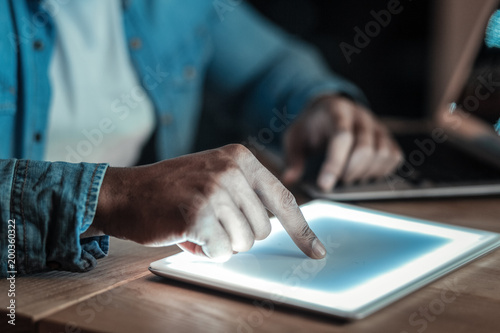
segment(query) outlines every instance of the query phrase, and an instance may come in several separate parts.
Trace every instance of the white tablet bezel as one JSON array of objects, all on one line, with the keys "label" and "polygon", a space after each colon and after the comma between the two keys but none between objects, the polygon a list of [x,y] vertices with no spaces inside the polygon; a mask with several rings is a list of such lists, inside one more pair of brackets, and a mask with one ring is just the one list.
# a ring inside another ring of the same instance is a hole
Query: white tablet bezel
[{"label": "white tablet bezel", "polygon": [[[496,233],[448,225],[380,212],[349,205],[320,200],[316,200],[300,207],[307,221],[312,221],[316,218],[326,216],[331,217],[342,216],[342,220],[348,220],[354,223],[368,224],[423,234],[437,235],[452,239],[453,241],[433,252],[389,272],[390,276],[380,276],[344,294],[324,292],[262,280],[259,276],[250,276],[232,271],[225,270],[223,264],[203,260],[186,253],[181,253],[151,263],[149,270],[155,274],[248,297],[269,300],[274,302],[348,319],[360,319],[397,300],[478,257],[483,255],[500,246],[500,235]],[[277,219],[271,218],[273,229],[271,235],[284,231]],[[266,240],[255,243],[254,248],[258,248]],[[400,283],[386,284],[387,279]],[[343,305],[332,305],[332,299]],[[253,249],[246,253],[252,254]],[[442,259],[445,255],[450,258]],[[353,299],[360,304],[353,303]]]}]

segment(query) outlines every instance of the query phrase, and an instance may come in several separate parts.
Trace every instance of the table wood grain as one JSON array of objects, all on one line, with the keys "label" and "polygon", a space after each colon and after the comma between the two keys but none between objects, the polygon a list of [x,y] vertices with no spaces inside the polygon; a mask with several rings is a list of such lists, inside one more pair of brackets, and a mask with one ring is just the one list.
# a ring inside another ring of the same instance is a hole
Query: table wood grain
[{"label": "table wood grain", "polygon": [[[112,238],[109,257],[99,260],[96,269],[87,273],[50,272],[23,277],[16,279],[16,327],[7,324],[6,315],[8,282],[4,280],[0,281],[0,311],[0,332],[245,332],[437,332],[500,332],[500,250],[479,259],[387,307],[363,320],[352,322],[344,322],[327,317],[273,304],[272,310],[258,306],[251,300],[154,276],[147,269],[151,262],[173,254],[179,251],[176,246],[165,248],[149,248],[130,242]],[[362,206],[388,212],[492,231],[500,233],[500,196],[456,199],[389,201],[357,203]],[[433,305],[440,315],[430,315],[424,322],[419,312]],[[301,205],[311,199],[295,187],[292,191]],[[446,300],[454,299],[445,305],[444,309],[437,308],[444,293]],[[272,170],[280,170],[263,159],[263,163]]]},{"label": "table wood grain", "polygon": [[[42,320],[39,326],[39,332],[64,332],[76,327],[83,332],[105,331],[110,332],[325,332],[416,332],[424,327],[424,323],[411,326],[410,316],[422,308],[435,307],[436,316],[429,312],[430,316],[425,325],[425,332],[497,332],[499,327],[500,301],[500,290],[497,279],[493,276],[499,276],[500,250],[492,254],[472,263],[465,268],[451,274],[412,294],[363,320],[351,322],[346,322],[296,309],[251,300],[151,275],[143,277],[125,285],[108,296],[96,296]],[[443,297],[443,292],[449,303],[439,302]],[[445,304],[442,310],[439,304]],[[92,307],[95,303],[100,307]]]},{"label": "table wood grain", "polygon": [[92,271],[85,273],[75,273],[55,271],[16,278],[16,327],[7,324],[4,318],[8,299],[6,291],[8,290],[8,282],[4,280],[0,281],[0,300],[2,320],[0,322],[0,332],[15,332],[34,331],[36,322],[43,318],[93,296],[115,288],[149,274],[147,268],[152,259],[157,260],[180,251],[177,246],[161,248],[148,248],[132,242],[111,238],[110,249],[110,255],[98,261],[97,267]]},{"label": "table wood grain", "polygon": [[[346,322],[280,305],[271,305],[260,306],[253,300],[154,276],[146,270],[149,263],[168,254],[160,249],[146,249],[132,243],[117,241],[119,245],[106,259],[100,261],[96,271],[84,274],[61,273],[48,273],[25,278],[25,286],[19,289],[20,312],[37,324],[30,327],[41,332],[288,332],[500,332],[500,249],[477,260],[362,320],[351,322]],[[487,198],[402,201],[360,203],[365,207],[458,225],[500,232],[500,200],[497,196]],[[299,195],[300,201],[307,200]]]}]

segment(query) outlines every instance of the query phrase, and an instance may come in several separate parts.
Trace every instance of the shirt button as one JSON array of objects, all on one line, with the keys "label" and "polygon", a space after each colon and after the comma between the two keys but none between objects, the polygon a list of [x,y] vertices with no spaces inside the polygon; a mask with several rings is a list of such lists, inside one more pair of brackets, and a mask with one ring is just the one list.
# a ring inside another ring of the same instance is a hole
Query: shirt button
[{"label": "shirt button", "polygon": [[140,49],[142,46],[142,40],[139,38],[132,38],[130,41],[130,47],[135,50]]},{"label": "shirt button", "polygon": [[40,40],[36,40],[33,42],[33,46],[35,50],[39,51],[43,50],[44,46],[43,42]]},{"label": "shirt button", "polygon": [[34,139],[36,142],[40,142],[42,138],[42,134],[39,132],[38,132],[34,135]]},{"label": "shirt button", "polygon": [[186,66],[184,70],[184,75],[186,79],[193,79],[196,77],[197,71],[196,73],[196,68],[193,66]]},{"label": "shirt button", "polygon": [[166,113],[161,116],[161,123],[166,126],[172,124],[174,119],[173,120],[173,115],[170,113]]}]

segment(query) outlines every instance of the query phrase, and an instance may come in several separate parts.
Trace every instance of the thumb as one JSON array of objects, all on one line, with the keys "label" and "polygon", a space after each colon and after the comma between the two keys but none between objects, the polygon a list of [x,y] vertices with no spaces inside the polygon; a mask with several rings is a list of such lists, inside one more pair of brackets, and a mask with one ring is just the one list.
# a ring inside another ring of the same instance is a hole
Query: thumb
[{"label": "thumb", "polygon": [[184,251],[187,252],[191,253],[191,254],[203,257],[207,257],[207,256],[203,251],[202,247],[199,245],[195,243],[188,241],[184,241],[186,242],[179,243],[176,245]]}]

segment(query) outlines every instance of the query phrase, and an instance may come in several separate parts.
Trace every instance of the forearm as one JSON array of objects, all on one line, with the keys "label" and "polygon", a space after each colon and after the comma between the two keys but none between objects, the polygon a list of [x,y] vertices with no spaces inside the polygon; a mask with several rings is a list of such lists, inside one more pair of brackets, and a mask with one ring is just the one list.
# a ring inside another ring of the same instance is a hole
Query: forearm
[{"label": "forearm", "polygon": [[261,17],[249,7],[242,5],[222,22],[215,23],[213,30],[214,57],[211,63],[208,77],[210,85],[216,93],[224,96],[239,95],[246,96],[242,100],[246,118],[256,128],[268,128],[276,110],[282,113],[285,108],[287,114],[296,115],[314,98],[321,95],[338,93],[349,96],[353,99],[365,103],[365,99],[361,91],[351,83],[330,71],[319,54],[311,47],[297,40]]},{"label": "forearm", "polygon": [[290,117],[297,115],[312,101],[321,96],[335,94],[347,95],[354,100],[366,104],[366,99],[360,89],[350,82],[330,71],[319,54],[311,47],[295,40],[289,39],[285,46],[283,46],[281,53],[263,74],[255,83],[245,103],[245,110],[248,118],[262,126],[269,127],[271,118],[276,116],[273,112],[287,113]]}]

